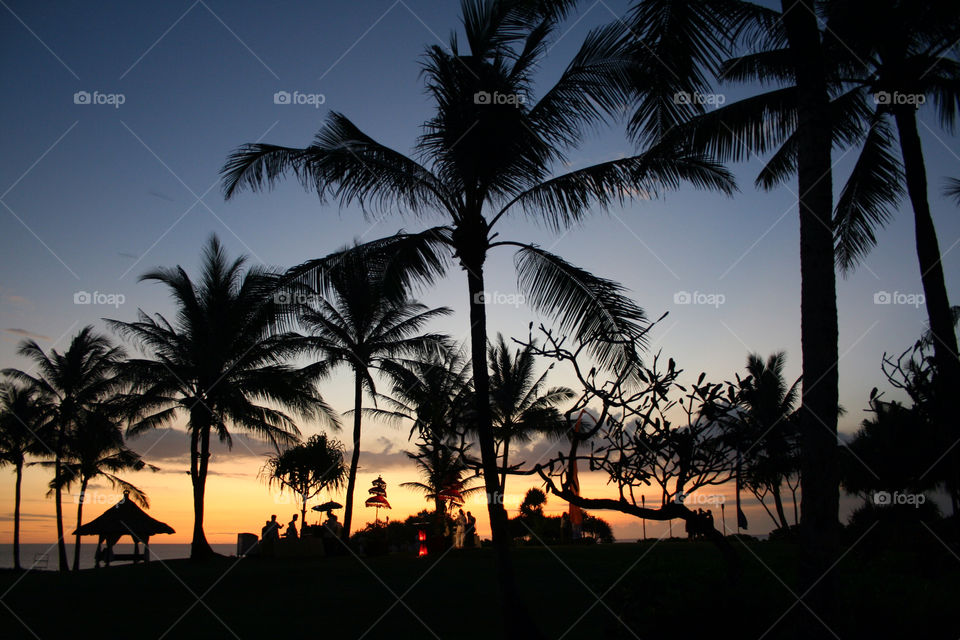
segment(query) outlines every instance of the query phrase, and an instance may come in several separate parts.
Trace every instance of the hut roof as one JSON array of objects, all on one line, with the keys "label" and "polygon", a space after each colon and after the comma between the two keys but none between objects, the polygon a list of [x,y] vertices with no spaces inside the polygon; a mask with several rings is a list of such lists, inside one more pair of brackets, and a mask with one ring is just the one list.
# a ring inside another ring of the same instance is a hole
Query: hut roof
[{"label": "hut roof", "polygon": [[89,535],[112,536],[132,535],[137,538],[144,538],[158,534],[169,534],[176,533],[170,526],[151,517],[133,502],[129,497],[128,492],[124,492],[124,498],[115,504],[98,517],[75,530],[72,535]]}]

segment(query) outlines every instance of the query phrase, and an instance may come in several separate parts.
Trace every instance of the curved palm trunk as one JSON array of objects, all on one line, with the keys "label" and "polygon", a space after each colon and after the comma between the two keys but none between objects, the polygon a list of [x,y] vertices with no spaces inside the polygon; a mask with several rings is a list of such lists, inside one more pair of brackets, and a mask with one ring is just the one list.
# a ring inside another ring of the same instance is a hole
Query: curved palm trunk
[{"label": "curved palm trunk", "polygon": [[215,555],[206,539],[203,527],[205,488],[209,459],[210,424],[204,410],[193,410],[191,418],[192,427],[191,434],[191,477],[193,489],[194,524],[191,546],[191,560],[202,560]]},{"label": "curved palm trunk", "polygon": [[[88,480],[85,476],[81,482],[81,487],[79,495],[79,502],[77,512],[76,528],[79,529],[82,525],[82,514],[84,501],[88,484]],[[73,566],[73,571],[78,571],[79,569],[81,542],[81,537],[79,534],[75,536],[75,542]]]},{"label": "curved palm trunk", "polygon": [[[835,583],[830,570],[838,547],[839,529],[839,481],[837,447],[838,373],[838,331],[834,245],[832,227],[831,128],[819,27],[812,0],[781,0],[783,16],[797,88],[798,110],[798,177],[800,226],[802,393],[801,419],[802,461],[801,549],[800,580],[806,602],[815,614],[829,625],[835,617]],[[801,612],[803,628],[820,631],[820,621]]]},{"label": "curved palm trunk", "polygon": [[489,396],[489,373],[487,365],[487,341],[485,308],[482,295],[484,290],[482,258],[462,262],[467,272],[471,329],[471,348],[477,428],[493,545],[497,562],[497,575],[507,637],[528,640],[541,637],[520,597],[509,547],[510,543],[507,514],[503,506],[503,496],[497,468],[497,459],[493,435]]},{"label": "curved palm trunk", "polygon": [[505,496],[505,486],[507,474],[506,468],[507,469],[509,457],[509,445],[510,441],[509,437],[504,437],[503,462],[503,469],[500,480],[501,490]]},{"label": "curved palm trunk", "polygon": [[361,374],[355,371],[355,403],[353,437],[353,448],[349,472],[343,529],[342,535],[345,542],[349,541],[352,521],[353,507],[353,502],[360,451],[361,425],[362,394],[363,390]]},{"label": "curved palm trunk", "polygon": [[58,570],[65,573],[69,568],[64,536],[63,527],[62,492],[61,485],[61,446],[59,432],[58,434],[55,457],[55,503],[56,525],[58,541]]},{"label": "curved palm trunk", "polygon": [[775,505],[777,515],[779,519],[779,526],[786,530],[789,526],[785,512],[781,494],[780,486],[774,486],[772,489]]},{"label": "curved palm trunk", "polygon": [[[957,429],[947,405],[949,394],[960,387],[960,361],[958,357],[958,345],[945,282],[938,239],[929,206],[925,165],[916,119],[916,109],[910,105],[897,107],[894,113],[903,157],[907,188],[914,213],[916,247],[931,333],[933,337],[934,359],[938,371],[937,382],[938,390],[935,410],[941,425],[955,425],[948,439],[953,442]],[[955,514],[960,488],[960,457],[954,449],[946,483],[950,492]]]},{"label": "curved palm trunk", "polygon": [[21,491],[23,464],[23,461],[18,461],[15,470],[16,477],[15,482],[15,499],[14,522],[13,548],[14,562],[14,570],[21,570],[20,553],[20,520],[21,498]]}]

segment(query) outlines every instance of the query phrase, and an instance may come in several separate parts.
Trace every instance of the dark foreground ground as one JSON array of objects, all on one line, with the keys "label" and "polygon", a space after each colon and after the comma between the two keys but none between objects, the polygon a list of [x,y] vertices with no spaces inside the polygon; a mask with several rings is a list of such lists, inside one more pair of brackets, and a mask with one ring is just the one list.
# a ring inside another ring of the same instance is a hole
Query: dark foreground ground
[{"label": "dark foreground ground", "polygon": [[[181,561],[83,571],[77,574],[0,572],[0,638],[337,638],[498,638],[502,636],[490,549],[457,551],[423,559],[399,555],[362,559],[350,556],[302,561],[222,558],[204,565]],[[787,543],[765,542],[748,545],[735,541],[746,566],[740,586],[728,585],[717,550],[703,542],[665,541],[588,547],[519,548],[515,554],[522,589],[541,629],[549,638],[793,638],[797,627],[788,611],[795,602],[795,548]],[[944,547],[885,549],[863,544],[852,549],[836,566],[840,587],[838,619],[817,637],[864,638],[957,638],[960,634],[960,560]]]}]

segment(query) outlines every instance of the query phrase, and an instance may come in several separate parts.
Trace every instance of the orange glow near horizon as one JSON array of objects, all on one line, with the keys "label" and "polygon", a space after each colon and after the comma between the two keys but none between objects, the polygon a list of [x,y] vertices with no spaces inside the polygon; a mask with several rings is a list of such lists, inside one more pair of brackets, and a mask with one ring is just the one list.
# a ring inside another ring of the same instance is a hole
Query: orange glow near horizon
[{"label": "orange glow near horizon", "polygon": [[[245,457],[213,464],[207,482],[205,508],[205,533],[210,544],[235,544],[239,532],[250,532],[258,535],[265,520],[274,514],[285,524],[300,509],[292,494],[279,492],[258,478],[259,465],[255,459]],[[150,515],[172,526],[177,533],[156,537],[155,543],[186,544],[191,540],[193,523],[192,494],[189,474],[170,470],[160,473],[138,472],[125,478],[148,493]],[[377,470],[360,468],[357,479],[353,531],[374,520],[375,510],[362,505],[372,481],[380,474],[387,483],[388,499],[394,509],[380,512],[381,518],[403,519],[431,506],[420,494],[399,485],[414,479],[414,469],[410,466]],[[21,514],[21,543],[52,543],[56,539],[53,498],[46,498],[47,470],[27,468],[24,475]],[[727,527],[735,529],[736,523],[732,482],[722,486],[702,488],[689,506],[713,509],[717,527],[721,526],[720,502],[725,500]],[[13,531],[14,477],[10,472],[0,475],[0,500],[3,504],[4,524],[0,533],[0,544],[12,544]],[[83,522],[92,520],[120,498],[119,492],[108,486],[97,485],[89,490],[83,513]],[[641,538],[641,520],[625,514],[609,511],[594,511],[593,514],[610,522],[618,541]],[[515,515],[526,491],[539,484],[534,478],[510,477],[504,503],[511,516]],[[766,533],[772,528],[770,519],[756,501],[744,494],[743,499],[751,534]],[[617,497],[601,473],[581,473],[581,494],[587,497]],[[463,508],[478,517],[478,533],[485,538],[490,536],[484,493],[467,498]],[[77,501],[72,491],[63,495],[64,528],[69,540],[76,523]],[[667,523],[647,521],[647,537],[663,537],[670,530]],[[549,495],[545,511],[552,516],[567,510],[567,503]],[[344,503],[344,491],[319,495],[310,504],[318,504],[330,498]],[[661,499],[656,491],[645,492],[648,506],[658,504]],[[674,522],[673,536],[684,536],[683,523]],[[320,514],[308,510],[307,521],[312,524],[320,519]],[[787,494],[788,520],[793,521],[792,505]]]}]

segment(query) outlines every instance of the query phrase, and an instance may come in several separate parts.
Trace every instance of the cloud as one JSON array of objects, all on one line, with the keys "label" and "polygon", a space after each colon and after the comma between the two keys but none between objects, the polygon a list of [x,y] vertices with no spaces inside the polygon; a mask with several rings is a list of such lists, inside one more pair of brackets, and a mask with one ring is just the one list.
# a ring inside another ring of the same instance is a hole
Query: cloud
[{"label": "cloud", "polygon": [[2,331],[29,338],[35,339],[46,340],[48,341],[52,339],[47,336],[40,334],[34,333],[24,329],[18,328],[6,328]]},{"label": "cloud", "polygon": [[[167,464],[182,465],[186,470],[189,459],[189,436],[185,430],[170,428],[153,429],[138,436],[129,438],[127,444],[148,462],[160,466]],[[233,443],[232,449],[214,437],[211,442],[211,464],[248,457],[262,462],[264,456],[272,453],[272,444],[244,434],[231,434]]]},{"label": "cloud", "polygon": [[[46,521],[53,520],[56,516],[53,514],[31,513],[27,512],[23,512],[19,515],[22,522],[37,521]],[[13,514],[5,515],[0,515],[0,521],[5,522],[13,522]]]}]

